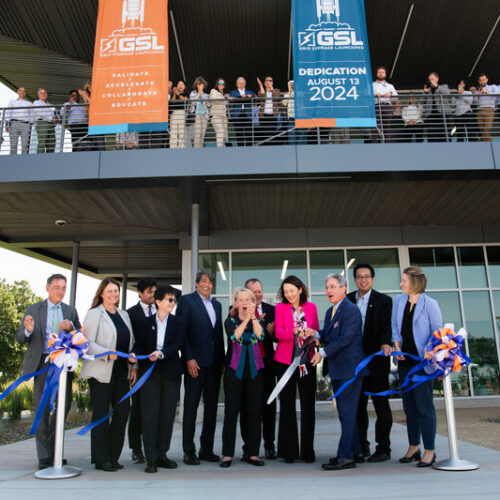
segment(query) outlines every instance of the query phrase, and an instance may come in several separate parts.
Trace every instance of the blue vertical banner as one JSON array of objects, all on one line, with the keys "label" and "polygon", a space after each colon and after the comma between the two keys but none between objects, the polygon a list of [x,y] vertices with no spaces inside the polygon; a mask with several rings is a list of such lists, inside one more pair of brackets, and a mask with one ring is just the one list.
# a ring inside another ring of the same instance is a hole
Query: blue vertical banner
[{"label": "blue vertical banner", "polygon": [[364,5],[364,0],[292,0],[293,44],[294,85],[295,93],[295,124],[297,128],[324,127],[376,127],[376,121],[370,62]]}]

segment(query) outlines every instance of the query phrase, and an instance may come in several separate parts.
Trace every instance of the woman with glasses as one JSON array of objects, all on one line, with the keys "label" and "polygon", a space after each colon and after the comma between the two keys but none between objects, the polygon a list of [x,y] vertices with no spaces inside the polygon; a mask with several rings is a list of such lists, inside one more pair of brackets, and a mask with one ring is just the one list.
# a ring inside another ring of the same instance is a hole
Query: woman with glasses
[{"label": "woman with glasses", "polygon": [[145,472],[150,473],[157,472],[157,468],[176,469],[177,463],[166,456],[170,446],[175,417],[177,402],[179,398],[182,369],[179,353],[183,345],[183,333],[182,320],[172,314],[176,301],[176,290],[170,286],[158,286],[154,294],[157,313],[145,318],[136,327],[136,342],[133,350],[135,355],[149,355],[149,359],[139,361],[139,375],[142,376],[155,363],[152,373],[141,388],[141,423],[144,448],[147,464]]},{"label": "woman with glasses", "polygon": [[211,106],[211,117],[212,123],[216,136],[216,141],[217,147],[223,147],[227,141],[228,135],[227,97],[224,78],[217,78],[215,86],[210,92]]},{"label": "woman with glasses", "polygon": [[[278,440],[278,457],[284,458],[286,463],[292,463],[299,458],[309,463],[315,461],[314,440],[315,417],[316,369],[308,362],[303,366],[298,366],[280,393],[280,410]],[[298,350],[304,343],[306,339],[306,329],[320,330],[316,306],[308,300],[308,290],[301,280],[295,276],[288,276],[283,282],[278,293],[278,298],[282,301],[276,305],[275,314],[275,335],[278,341],[274,357],[277,377],[281,378],[290,366]],[[300,452],[296,411],[296,396],[297,386],[299,392],[301,415]],[[309,362],[315,353],[313,348],[309,354]]]},{"label": "woman with glasses", "polygon": [[[281,93],[279,88],[274,88],[273,78],[270,76],[265,76],[264,85],[258,77],[257,82],[259,86],[258,96],[260,99],[260,103],[259,120],[261,132],[259,140],[264,141],[262,145],[270,145],[279,142],[274,136],[278,133],[278,127],[280,115],[283,110],[280,98]],[[284,143],[285,142],[282,138],[280,142]]]}]

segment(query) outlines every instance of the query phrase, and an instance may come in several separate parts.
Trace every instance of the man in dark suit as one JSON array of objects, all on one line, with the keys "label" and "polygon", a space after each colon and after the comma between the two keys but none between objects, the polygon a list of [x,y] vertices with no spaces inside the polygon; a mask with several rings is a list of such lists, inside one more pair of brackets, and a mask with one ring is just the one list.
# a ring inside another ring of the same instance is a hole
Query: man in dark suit
[{"label": "man in dark suit", "polygon": [[[155,300],[154,297],[157,286],[156,280],[149,278],[143,278],[138,281],[137,286],[138,293],[140,300],[138,303],[127,310],[132,325],[134,336],[136,338],[136,330],[139,324],[144,318],[153,316],[156,312]],[[141,424],[141,392],[140,390],[133,394],[129,418],[128,435],[129,447],[132,451],[131,462],[141,464],[145,462],[142,447]]]},{"label": "man in dark suit", "polygon": [[[314,355],[312,363],[315,367],[324,357],[326,359],[334,393],[348,380],[354,376],[355,369],[364,356],[362,348],[362,319],[358,308],[346,298],[346,283],[344,275],[331,274],[326,277],[326,296],[333,305],[326,312],[323,330],[317,333],[312,330],[308,330],[308,335],[316,335],[325,346]],[[362,385],[361,375],[341,393],[336,399],[341,427],[341,436],[338,446],[337,456],[330,459],[328,463],[322,465],[323,470],[339,470],[356,467],[355,456],[361,453],[356,417],[359,398]]]},{"label": "man in dark suit", "polygon": [[[46,289],[48,293],[48,299],[29,306],[26,312],[16,335],[16,339],[19,343],[28,345],[24,361],[22,374],[24,375],[41,370],[49,364],[45,360],[49,352],[48,343],[51,333],[57,333],[62,330],[66,332],[81,328],[81,326],[76,309],[62,302],[66,291],[67,280],[62,274],[54,274],[47,279]],[[39,469],[44,469],[53,465],[55,436],[56,410],[49,414],[48,404],[39,423],[36,435],[36,443]],[[38,408],[45,384],[47,372],[34,377],[34,392],[35,408]],[[71,403],[72,373],[68,373],[68,379],[66,397],[65,415],[67,416]]]},{"label": "man in dark suit", "polygon": [[[180,298],[176,314],[183,319],[185,327],[185,342],[183,355],[186,366],[184,381],[185,388],[183,422],[183,440],[184,462],[189,465],[200,465],[200,459],[212,462],[219,462],[219,457],[213,453],[214,437],[215,432],[219,392],[224,360],[224,348],[222,314],[221,304],[211,295],[215,282],[215,276],[209,271],[201,270],[196,277],[196,291]],[[204,404],[203,429],[201,434],[199,455],[197,456],[194,441],[197,411],[202,393]]]},{"label": "man in dark suit", "polygon": [[[383,349],[386,354],[391,352],[391,340],[392,332],[391,328],[392,298],[373,289],[375,272],[371,264],[358,263],[353,270],[353,276],[358,290],[347,295],[350,300],[358,306],[363,319],[363,349],[366,357]],[[385,391],[389,389],[390,357],[375,357],[369,365],[369,373],[365,375],[358,410],[358,429],[364,456],[355,457],[357,462],[362,462],[367,455],[369,462],[379,462],[389,460],[391,455],[390,440],[390,432],[393,420],[388,398],[387,396],[377,396],[372,398],[376,413],[375,438],[377,445],[375,452],[370,456],[370,444],[366,437],[369,423],[367,408],[368,398],[364,393]]]},{"label": "man in dark suit", "polygon": [[166,456],[170,446],[182,374],[182,364],[179,354],[184,344],[184,333],[182,319],[171,314],[176,302],[176,291],[171,285],[157,287],[154,296],[157,313],[141,320],[134,331],[135,337],[135,345],[132,351],[137,355],[149,355],[149,359],[139,361],[140,377],[151,367],[151,363],[157,362],[155,367],[147,380],[138,392],[141,392],[142,432],[147,465],[145,472],[150,473],[157,472],[157,467],[172,469],[177,468],[177,463]]},{"label": "man in dark suit", "polygon": [[[274,356],[274,328],[275,310],[274,306],[263,302],[263,288],[261,282],[255,278],[245,281],[245,287],[252,291],[256,299],[256,318],[262,318],[265,333],[264,340],[260,343],[264,364],[264,397],[262,403],[262,422],[265,454],[266,458],[272,460],[277,459],[275,444],[276,404],[276,399],[272,404],[267,405],[267,400],[274,389],[276,384],[276,379],[275,370],[273,362]],[[247,433],[247,422],[246,401],[242,399],[242,405],[240,411],[240,425],[242,438],[245,444]],[[247,459],[246,450],[246,445],[243,445],[243,460]]]},{"label": "man in dark suit", "polygon": [[252,105],[255,94],[253,91],[246,89],[246,81],[244,77],[239,77],[236,82],[237,89],[230,92],[231,108],[230,117],[234,127],[237,139],[238,146],[252,146]]}]

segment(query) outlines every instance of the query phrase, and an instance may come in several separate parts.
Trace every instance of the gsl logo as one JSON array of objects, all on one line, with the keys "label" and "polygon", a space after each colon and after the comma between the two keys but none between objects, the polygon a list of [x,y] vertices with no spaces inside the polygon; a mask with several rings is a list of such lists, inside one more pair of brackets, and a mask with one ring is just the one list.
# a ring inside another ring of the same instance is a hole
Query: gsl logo
[{"label": "gsl logo", "polygon": [[101,53],[108,54],[118,52],[126,53],[141,52],[155,50],[164,50],[164,45],[159,45],[157,35],[144,34],[144,35],[135,36],[115,37],[107,39],[103,39],[101,42]]},{"label": "gsl logo", "polygon": [[363,41],[357,39],[355,30],[317,30],[319,31],[299,32],[299,47],[344,47],[349,46],[362,48],[364,45]]}]

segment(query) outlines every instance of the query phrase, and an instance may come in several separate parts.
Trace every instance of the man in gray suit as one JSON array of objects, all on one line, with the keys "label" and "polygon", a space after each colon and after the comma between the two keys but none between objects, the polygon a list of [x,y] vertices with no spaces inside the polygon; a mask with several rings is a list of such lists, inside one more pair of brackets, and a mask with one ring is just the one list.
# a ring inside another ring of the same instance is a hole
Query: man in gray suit
[{"label": "man in gray suit", "polygon": [[[66,290],[67,279],[60,274],[54,274],[47,279],[47,285],[48,299],[29,306],[15,338],[19,343],[28,345],[23,366],[23,375],[41,370],[49,364],[45,360],[48,353],[48,343],[51,333],[56,333],[61,330],[68,331],[81,328],[77,312],[75,308],[62,303]],[[38,467],[42,469],[52,466],[54,455],[55,423],[56,419],[55,410],[50,416],[48,405],[41,419],[36,434],[37,453],[39,462]],[[34,391],[35,409],[39,405],[46,379],[47,372],[34,377]],[[66,399],[66,416],[69,411],[71,400],[72,375],[68,379]]]}]

